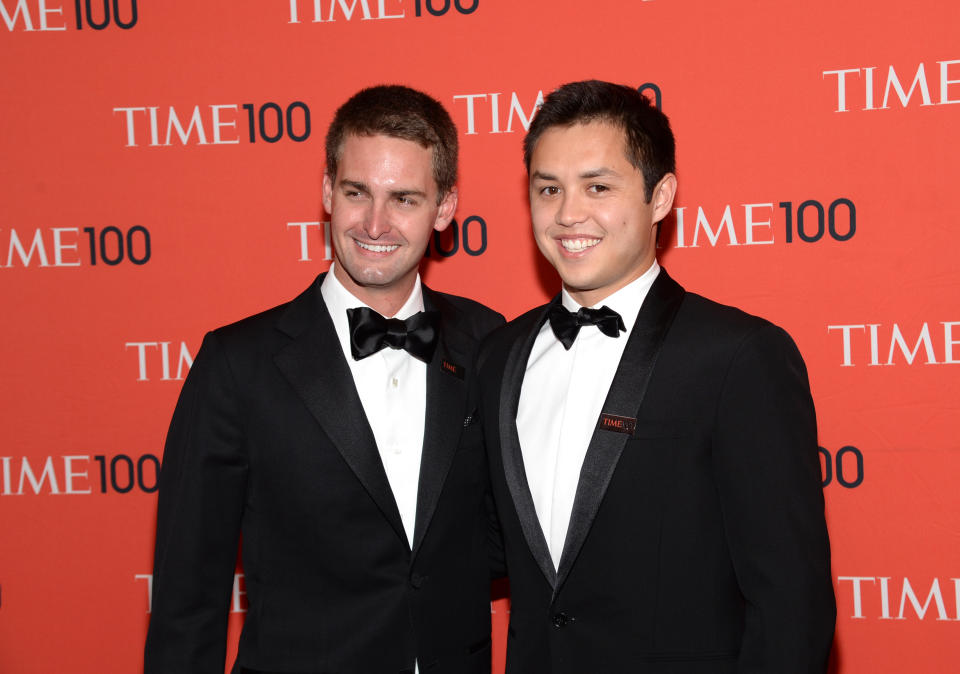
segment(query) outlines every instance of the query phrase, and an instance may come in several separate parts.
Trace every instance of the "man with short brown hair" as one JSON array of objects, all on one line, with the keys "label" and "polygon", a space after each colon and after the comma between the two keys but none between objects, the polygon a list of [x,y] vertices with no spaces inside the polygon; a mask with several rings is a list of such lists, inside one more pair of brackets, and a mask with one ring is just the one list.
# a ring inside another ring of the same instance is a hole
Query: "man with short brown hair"
[{"label": "man with short brown hair", "polygon": [[242,555],[249,606],[233,672],[437,673],[488,674],[490,667],[490,592],[487,547],[485,456],[468,393],[478,341],[504,319],[472,300],[432,291],[421,284],[417,268],[432,234],[449,226],[456,207],[457,131],[443,107],[429,96],[406,87],[382,86],[360,91],[337,111],[328,139],[322,202],[329,213],[334,256],[333,267],[293,301],[207,334],[185,383],[167,437],[160,480],[152,613],[146,647],[145,674],[222,673],[228,610],[238,543],[242,537]]}]

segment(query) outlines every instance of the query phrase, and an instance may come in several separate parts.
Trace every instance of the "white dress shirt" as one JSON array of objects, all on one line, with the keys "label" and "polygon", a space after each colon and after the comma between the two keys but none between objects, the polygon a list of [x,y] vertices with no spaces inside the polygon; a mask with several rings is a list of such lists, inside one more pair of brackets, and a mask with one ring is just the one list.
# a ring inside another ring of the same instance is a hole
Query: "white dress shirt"
[{"label": "white dress shirt", "polygon": [[[349,292],[338,280],[332,265],[321,286],[321,293],[331,317],[367,419],[373,432],[382,462],[397,505],[409,544],[412,548],[425,421],[427,365],[403,350],[386,348],[361,360],[355,360],[351,354],[347,309],[368,306]],[[393,318],[405,319],[424,309],[421,282],[418,275],[410,297]]]},{"label": "white dress shirt", "polygon": [[[605,400],[641,306],[660,269],[656,261],[642,276],[596,304],[593,308],[607,306],[620,314],[627,329],[616,338],[607,337],[594,325],[583,326],[569,351],[557,340],[548,321],[544,323],[534,342],[522,385],[517,418],[517,427],[525,470],[539,521],[555,567],[559,566],[583,462]],[[562,293],[562,305],[574,313],[581,308],[564,289]]]}]

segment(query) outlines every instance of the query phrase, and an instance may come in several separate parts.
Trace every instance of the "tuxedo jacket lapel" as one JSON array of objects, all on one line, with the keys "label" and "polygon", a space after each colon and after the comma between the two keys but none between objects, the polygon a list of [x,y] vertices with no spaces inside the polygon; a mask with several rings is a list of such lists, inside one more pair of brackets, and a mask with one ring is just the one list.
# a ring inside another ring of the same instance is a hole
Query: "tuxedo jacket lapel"
[{"label": "tuxedo jacket lapel", "polygon": [[370,495],[400,538],[407,541],[399,511],[382,464],[373,433],[366,418],[351,373],[320,291],[321,276],[309,289],[295,300],[279,320],[278,328],[292,338],[291,342],[276,354],[274,362],[302,399],[306,406]]},{"label": "tuxedo jacket lapel", "polygon": [[[602,409],[602,413],[637,419],[642,405],[648,383],[664,340],[683,298],[684,289],[661,270],[642,305]],[[566,579],[584,543],[629,436],[623,433],[598,428],[594,430],[581,470],[570,521],[557,573],[556,592]]]},{"label": "tuxedo jacket lapel", "polygon": [[505,476],[521,525],[523,533],[530,550],[548,582],[555,588],[557,583],[557,574],[535,507],[526,474],[516,422],[522,385],[528,360],[538,333],[551,307],[559,302],[559,295],[539,311],[529,315],[530,323],[522,333],[525,337],[514,342],[507,358],[503,376],[503,385],[500,398],[499,421],[500,443]]},{"label": "tuxedo jacket lapel", "polygon": [[425,311],[440,311],[441,316],[439,344],[427,369],[425,426],[418,490],[414,533],[413,554],[417,553],[436,507],[446,477],[457,449],[465,415],[472,411],[465,409],[467,390],[465,379],[467,368],[473,366],[470,358],[475,340],[457,327],[453,309],[436,293],[424,287],[423,292]]}]

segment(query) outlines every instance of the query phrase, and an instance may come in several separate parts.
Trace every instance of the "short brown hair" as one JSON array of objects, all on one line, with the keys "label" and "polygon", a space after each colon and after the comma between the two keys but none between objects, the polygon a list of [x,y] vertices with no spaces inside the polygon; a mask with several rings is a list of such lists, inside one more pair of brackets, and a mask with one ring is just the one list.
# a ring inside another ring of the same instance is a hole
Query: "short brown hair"
[{"label": "short brown hair", "polygon": [[625,151],[628,161],[644,175],[646,201],[650,201],[654,188],[666,173],[675,172],[675,141],[668,119],[648,98],[632,87],[596,80],[566,83],[549,94],[532,121],[524,141],[524,160],[529,173],[531,157],[537,143],[544,131],[553,126],[570,126],[595,122],[605,122],[623,129],[625,137]]},{"label": "short brown hair", "polygon": [[456,127],[443,105],[428,95],[408,87],[399,85],[379,85],[361,90],[342,105],[336,112],[326,136],[326,171],[331,176],[335,176],[345,137],[351,134],[362,136],[383,135],[413,141],[425,148],[432,149],[433,176],[438,188],[438,203],[452,189],[457,179],[458,153],[458,136]]}]

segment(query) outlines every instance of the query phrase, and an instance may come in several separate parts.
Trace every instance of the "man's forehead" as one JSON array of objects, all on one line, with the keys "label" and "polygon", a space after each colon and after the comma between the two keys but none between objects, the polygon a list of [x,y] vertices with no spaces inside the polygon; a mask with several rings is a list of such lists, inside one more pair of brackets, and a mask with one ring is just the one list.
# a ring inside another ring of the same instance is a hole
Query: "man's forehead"
[{"label": "man's forehead", "polygon": [[368,134],[352,133],[345,136],[337,154],[338,164],[353,164],[357,161],[364,163],[377,162],[388,157],[399,162],[408,169],[423,170],[432,173],[433,153],[430,148],[425,148],[417,142],[387,134]]},{"label": "man's forehead", "polygon": [[[387,134],[374,134],[352,133],[344,137],[339,153],[336,175],[326,173],[337,185],[369,192],[387,189],[393,194],[402,194],[432,196],[438,189],[432,167],[432,153],[422,148],[419,143]],[[360,145],[368,142],[376,145]]]},{"label": "man's forehead", "polygon": [[550,126],[542,132],[534,148],[534,152],[546,142],[551,145],[560,144],[575,149],[583,150],[588,148],[575,143],[574,139],[582,138],[587,135],[626,143],[627,138],[624,128],[604,120],[585,120],[570,124]]},{"label": "man's forehead", "polygon": [[551,126],[542,133],[533,149],[530,168],[531,178],[535,175],[574,168],[585,177],[595,177],[605,174],[620,173],[625,170],[624,163],[632,166],[628,155],[626,134],[621,127],[602,120],[590,121]]}]

